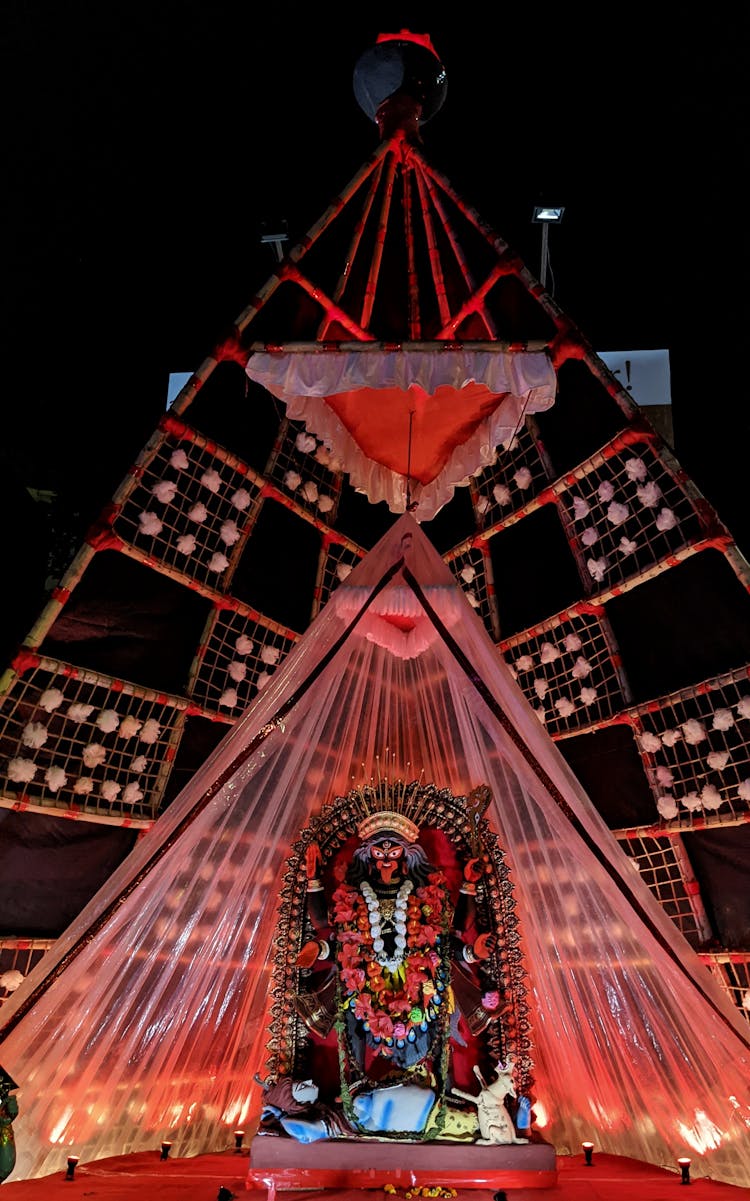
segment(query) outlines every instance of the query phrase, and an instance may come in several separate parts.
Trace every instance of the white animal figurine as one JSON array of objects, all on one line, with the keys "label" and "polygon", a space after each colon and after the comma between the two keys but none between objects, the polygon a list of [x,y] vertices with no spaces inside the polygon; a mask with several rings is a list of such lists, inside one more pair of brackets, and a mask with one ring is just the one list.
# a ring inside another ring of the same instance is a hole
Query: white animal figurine
[{"label": "white animal figurine", "polygon": [[475,1141],[480,1145],[511,1144],[527,1144],[529,1139],[517,1135],[509,1113],[504,1104],[506,1095],[516,1099],[516,1093],[512,1078],[513,1057],[509,1057],[505,1065],[498,1063],[496,1071],[496,1079],[487,1085],[477,1065],[472,1068],[481,1086],[480,1094],[476,1096],[455,1088],[451,1090],[453,1094],[476,1105],[479,1128],[481,1137]]}]

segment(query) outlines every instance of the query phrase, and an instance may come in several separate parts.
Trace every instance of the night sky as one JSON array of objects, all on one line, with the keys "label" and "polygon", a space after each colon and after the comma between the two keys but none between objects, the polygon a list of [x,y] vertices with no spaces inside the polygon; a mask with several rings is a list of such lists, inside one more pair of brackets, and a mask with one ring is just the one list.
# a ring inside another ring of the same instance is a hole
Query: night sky
[{"label": "night sky", "polygon": [[6,1],[2,16],[2,75],[5,83],[2,320],[4,386],[2,454],[5,478],[98,505],[110,497],[163,411],[168,372],[194,370],[273,269],[274,253],[259,237],[285,222],[293,242],[308,230],[377,145],[377,128],[357,105],[352,88],[353,66],[380,34],[406,28],[428,34],[448,71],[445,106],[423,129],[423,152],[492,228],[540,274],[540,227],[530,223],[534,203],[564,203],[564,223],[550,233],[550,277],[556,299],[598,350],[668,348],[671,360],[676,455],[740,539],[748,529],[743,484],[749,428],[743,351],[747,324],[747,226],[732,208],[745,194],[747,20],[736,6],[711,5],[693,25],[682,8],[659,30],[631,9],[597,9],[571,21],[562,5],[540,16],[538,8],[470,10],[470,21],[428,25],[432,8],[405,6],[369,27],[314,9],[291,8],[275,22],[250,3],[40,4]]}]

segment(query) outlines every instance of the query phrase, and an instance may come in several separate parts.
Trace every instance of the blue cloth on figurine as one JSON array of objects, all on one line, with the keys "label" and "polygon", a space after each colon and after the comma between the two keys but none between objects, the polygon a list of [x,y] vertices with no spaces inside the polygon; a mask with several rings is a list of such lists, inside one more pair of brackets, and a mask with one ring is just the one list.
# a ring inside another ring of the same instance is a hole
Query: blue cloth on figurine
[{"label": "blue cloth on figurine", "polygon": [[436,1100],[435,1091],[414,1085],[397,1084],[382,1087],[355,1097],[353,1104],[354,1114],[361,1127],[368,1132],[388,1131],[395,1132],[421,1132],[425,1127]]}]

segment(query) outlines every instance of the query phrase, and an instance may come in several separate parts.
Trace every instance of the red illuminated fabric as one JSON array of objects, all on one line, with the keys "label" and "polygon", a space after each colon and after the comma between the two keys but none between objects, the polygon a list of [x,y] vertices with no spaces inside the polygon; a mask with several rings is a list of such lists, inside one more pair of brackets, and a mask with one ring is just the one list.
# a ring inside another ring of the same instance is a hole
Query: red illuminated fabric
[{"label": "red illuminated fabric", "polygon": [[547,409],[554,403],[557,377],[545,352],[441,351],[356,351],[255,353],[247,363],[247,373],[286,405],[289,418],[300,421],[331,453],[337,466],[348,473],[353,485],[374,503],[385,501],[392,512],[404,512],[410,499],[418,520],[430,520],[451,498],[454,491],[495,460],[496,448],[516,435],[526,415]]}]

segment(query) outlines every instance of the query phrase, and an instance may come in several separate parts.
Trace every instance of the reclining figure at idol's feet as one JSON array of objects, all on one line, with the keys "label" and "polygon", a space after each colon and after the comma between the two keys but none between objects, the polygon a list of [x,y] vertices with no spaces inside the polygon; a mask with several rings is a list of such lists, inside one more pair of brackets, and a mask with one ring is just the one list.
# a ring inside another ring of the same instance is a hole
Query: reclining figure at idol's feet
[{"label": "reclining figure at idol's feet", "polygon": [[[477,929],[474,897],[483,866],[476,858],[467,860],[455,908],[446,874],[431,863],[419,840],[420,828],[401,813],[382,811],[371,814],[356,827],[359,841],[346,868],[340,868],[329,900],[319,879],[320,853],[315,842],[308,847],[306,900],[309,937],[296,961],[307,986],[297,993],[296,1009],[318,1042],[336,1038],[340,1090],[336,1098],[355,1138],[362,1134],[476,1141],[479,1123],[476,1111],[446,1105],[446,1095],[477,1100],[453,1088],[457,1082],[454,1053],[471,1039],[477,1039],[501,1010],[500,993],[482,968],[494,951],[496,934]],[[464,1065],[463,1082],[470,1083],[472,1069]]]}]

